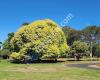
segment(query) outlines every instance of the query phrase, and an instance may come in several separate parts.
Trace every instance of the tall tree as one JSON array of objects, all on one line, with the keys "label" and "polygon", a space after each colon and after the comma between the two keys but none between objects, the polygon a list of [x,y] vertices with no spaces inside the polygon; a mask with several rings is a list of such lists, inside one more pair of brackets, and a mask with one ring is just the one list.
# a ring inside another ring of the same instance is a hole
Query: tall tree
[{"label": "tall tree", "polygon": [[81,36],[81,31],[76,30],[71,28],[71,27],[66,26],[62,28],[63,32],[65,33],[66,39],[69,45],[72,45],[74,41],[80,40]]},{"label": "tall tree", "polygon": [[10,41],[14,36],[14,32],[10,32],[12,33],[8,33],[8,37],[3,44],[3,49],[7,49],[11,50]]},{"label": "tall tree", "polygon": [[100,44],[100,27],[98,27],[94,25],[95,26],[89,26],[87,27],[82,31],[84,38],[83,38],[85,42],[87,42],[90,46],[90,52],[91,52],[90,56],[92,57],[93,55],[92,51],[93,53],[93,43],[95,43]]},{"label": "tall tree", "polygon": [[[65,36],[63,32],[56,23],[51,20],[47,19],[44,20],[40,20],[32,23],[26,26],[22,27],[17,31],[19,32],[16,32],[14,37],[11,40],[11,44],[13,48],[18,47],[16,48],[20,50],[17,50],[15,49],[14,53],[11,54],[11,58],[14,60],[18,59],[17,58],[21,61],[22,56],[25,59],[27,56],[31,58],[32,61],[34,57],[34,55],[36,55],[40,58],[44,58],[55,59],[56,61],[56,58],[61,56],[66,55],[66,54],[69,50],[69,48],[67,44],[66,45],[66,41]],[[15,56],[16,54],[16,58]],[[19,57],[20,55],[20,59]]]}]

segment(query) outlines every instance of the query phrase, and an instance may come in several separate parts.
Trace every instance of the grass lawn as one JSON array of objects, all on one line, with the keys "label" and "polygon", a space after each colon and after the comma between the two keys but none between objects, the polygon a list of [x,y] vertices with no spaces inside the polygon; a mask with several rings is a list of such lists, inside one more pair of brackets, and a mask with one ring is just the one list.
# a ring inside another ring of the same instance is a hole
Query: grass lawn
[{"label": "grass lawn", "polygon": [[0,80],[100,80],[100,71],[98,70],[87,69],[79,68],[66,67],[65,65],[69,63],[68,62],[56,63],[45,63],[29,64],[13,64],[6,61],[0,61]]}]

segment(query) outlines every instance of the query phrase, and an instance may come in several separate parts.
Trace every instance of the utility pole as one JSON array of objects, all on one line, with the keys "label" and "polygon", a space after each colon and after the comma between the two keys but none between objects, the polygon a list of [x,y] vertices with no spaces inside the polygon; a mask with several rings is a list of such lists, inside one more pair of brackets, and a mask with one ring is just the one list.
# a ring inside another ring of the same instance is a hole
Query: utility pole
[{"label": "utility pole", "polygon": [[99,55],[100,57],[99,53],[100,45],[100,40],[98,40],[98,44],[97,42],[98,46],[97,55],[98,53],[97,57],[97,60],[99,60]]},{"label": "utility pole", "polygon": [[90,52],[91,62],[92,60],[92,40],[90,43]]}]

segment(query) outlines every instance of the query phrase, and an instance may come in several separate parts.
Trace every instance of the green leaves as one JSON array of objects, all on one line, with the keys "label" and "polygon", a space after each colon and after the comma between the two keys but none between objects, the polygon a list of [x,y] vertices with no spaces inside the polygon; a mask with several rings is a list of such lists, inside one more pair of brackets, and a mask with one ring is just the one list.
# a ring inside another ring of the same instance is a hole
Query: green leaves
[{"label": "green leaves", "polygon": [[[32,23],[28,25],[26,25],[22,27],[17,31],[19,32],[16,32],[14,37],[13,38],[10,43],[11,43],[11,45],[15,50],[16,48],[15,49],[16,45],[19,49],[18,53],[21,54],[27,55],[31,53],[28,52],[30,48],[34,53],[32,54],[36,53],[41,54],[41,57],[51,58],[52,57],[57,57],[67,53],[69,49],[68,44],[67,46],[65,36],[63,32],[56,23],[51,20],[47,19],[45,20],[40,20]],[[17,52],[16,50],[13,51]]]},{"label": "green leaves", "polygon": [[89,49],[89,45],[88,47],[87,43],[80,41],[74,41],[73,46],[72,44],[71,49],[69,53],[71,53],[69,55],[73,57],[77,58],[78,61],[82,56],[89,56],[89,51],[88,53]]}]

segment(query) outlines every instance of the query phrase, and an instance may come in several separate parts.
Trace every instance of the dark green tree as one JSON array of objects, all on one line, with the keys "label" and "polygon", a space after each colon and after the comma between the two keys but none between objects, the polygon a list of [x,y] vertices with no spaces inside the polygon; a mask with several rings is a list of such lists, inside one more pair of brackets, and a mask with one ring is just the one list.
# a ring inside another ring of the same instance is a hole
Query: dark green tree
[{"label": "dark green tree", "polygon": [[12,32],[8,34],[8,37],[3,44],[3,49],[7,49],[11,50],[10,41],[14,36],[14,32]]},{"label": "dark green tree", "polygon": [[89,56],[93,57],[93,53],[97,53],[93,51],[94,49],[92,48],[97,48],[92,46],[95,46],[94,43],[99,44],[100,44],[100,27],[98,27],[94,25],[95,26],[90,26],[86,27],[83,31],[82,29],[82,34],[84,38],[82,39],[90,45],[90,49],[91,55]]},{"label": "dark green tree", "polygon": [[0,55],[3,59],[5,59],[9,58],[10,53],[11,55],[12,48],[10,44],[10,40],[11,40],[13,36],[14,38],[14,33],[12,32],[8,34],[8,38],[6,39],[2,45],[3,48],[2,49]]},{"label": "dark green tree", "polygon": [[73,42],[81,39],[81,31],[80,31],[73,29],[70,27],[65,26],[65,27],[62,28],[62,29],[65,34],[67,42],[70,46],[74,43]]},{"label": "dark green tree", "polygon": [[24,26],[29,25],[29,23],[27,22],[25,22],[21,25]]}]

